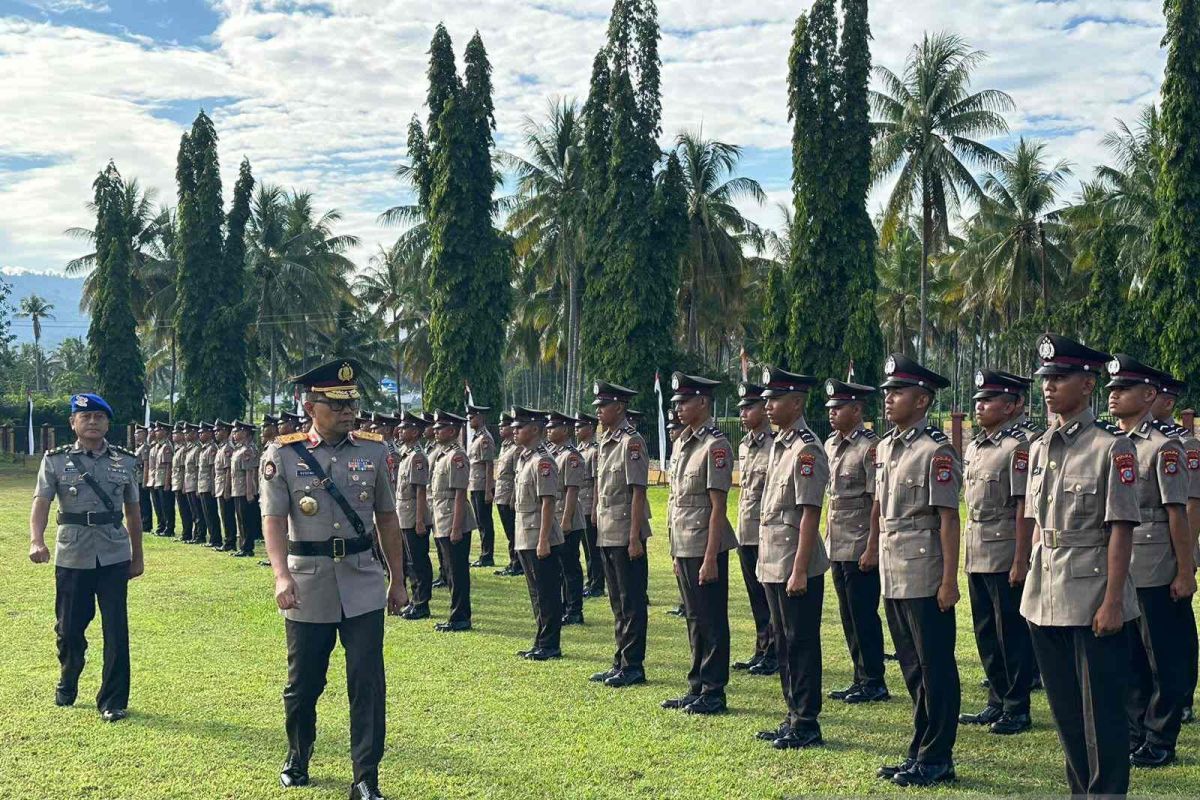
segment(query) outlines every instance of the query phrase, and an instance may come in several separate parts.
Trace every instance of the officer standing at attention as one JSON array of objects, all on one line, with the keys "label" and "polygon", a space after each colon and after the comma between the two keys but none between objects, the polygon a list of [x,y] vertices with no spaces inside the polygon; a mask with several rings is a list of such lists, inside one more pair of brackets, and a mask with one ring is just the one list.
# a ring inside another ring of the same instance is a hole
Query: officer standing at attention
[{"label": "officer standing at attention", "polygon": [[960,461],[946,435],[928,423],[927,415],[937,390],[950,385],[948,380],[901,354],[893,354],[885,361],[885,415],[895,427],[877,445],[876,488],[865,566],[879,565],[886,614],[901,670],[914,705],[914,732],[904,763],[881,767],[877,774],[903,786],[924,786],[955,780],[953,753],[961,701],[959,674],[954,652],[956,635],[954,607],[960,598],[957,580],[960,525],[957,505],[962,478]]},{"label": "officer standing at attention", "polygon": [[278,419],[277,430],[278,435],[288,435],[299,430],[300,423],[303,417],[292,412],[286,411],[281,411]]},{"label": "officer standing at attention", "polygon": [[690,714],[714,714],[726,711],[725,687],[728,682],[730,659],[730,633],[728,617],[728,552],[738,544],[727,517],[726,500],[732,481],[732,447],[713,419],[713,391],[720,382],[676,372],[672,375],[673,403],[681,422],[685,425],[673,462],[669,510],[671,555],[683,598],[692,657],[688,694],[662,702],[664,708],[681,709]]},{"label": "officer standing at attention", "polygon": [[193,423],[188,423],[186,431],[187,450],[184,459],[184,487],[187,501],[191,509],[193,522],[193,532],[191,543],[201,545],[206,544],[208,534],[206,521],[203,514],[203,509],[198,494],[199,465],[201,446],[199,442],[200,425]]},{"label": "officer standing at attention", "polygon": [[430,473],[428,459],[419,441],[425,428],[425,420],[407,411],[397,427],[401,440],[396,459],[397,465],[396,502],[400,528],[405,540],[405,552],[411,566],[409,577],[411,589],[411,604],[402,611],[401,616],[408,621],[430,618],[429,603],[432,579],[432,568],[429,555],[430,525],[431,521],[428,517],[427,491]]},{"label": "officer standing at attention", "polygon": [[789,713],[777,730],[760,732],[756,738],[771,741],[775,749],[801,749],[823,744],[818,718],[822,704],[822,671],[820,630],[825,572],[830,565],[819,530],[824,493],[829,481],[829,463],[819,439],[808,427],[803,413],[810,390],[817,378],[765,366],[762,376],[766,413],[778,431],[771,444],[764,487],[757,572],[765,592],[774,631],[783,696]]},{"label": "officer standing at attention", "polygon": [[469,482],[468,456],[459,443],[459,436],[467,419],[438,409],[434,414],[434,431],[438,441],[437,452],[431,465],[429,492],[434,518],[435,540],[446,569],[446,578],[451,594],[449,619],[434,626],[440,632],[470,631],[472,613],[470,595],[469,556],[471,544],[471,532],[477,527],[471,504],[467,498]]},{"label": "officer standing at attention", "polygon": [[[679,421],[673,409],[670,409],[667,419],[667,435],[670,448],[673,454],[679,438],[685,427]],[[678,597],[677,605],[664,611],[666,615],[683,618],[685,614],[683,603],[683,590],[676,581],[676,586]],[[668,536],[670,539],[670,516],[668,512]],[[671,479],[668,471],[668,481]]]},{"label": "officer standing at attention", "polygon": [[646,498],[648,479],[648,460],[645,441],[627,419],[627,405],[637,392],[603,380],[593,383],[594,405],[604,430],[596,458],[595,517],[597,528],[597,539],[604,565],[611,609],[614,616],[615,650],[610,669],[593,674],[589,680],[618,688],[645,682],[644,662],[647,633],[647,593],[648,569],[644,541],[651,535],[649,507]]},{"label": "officer standing at attention", "polygon": [[513,418],[507,413],[503,413],[499,429],[501,440],[499,452],[495,462],[494,493],[495,505],[508,542],[509,564],[493,573],[500,576],[514,576],[524,574],[515,547],[515,511],[513,505],[513,494],[515,483],[515,464],[521,448],[514,444]]},{"label": "officer standing at attention", "polygon": [[174,446],[171,464],[171,484],[182,527],[181,541],[187,543],[191,541],[194,530],[194,520],[186,489],[186,459],[190,446],[187,440],[188,423],[181,421],[175,424],[172,438]]},{"label": "officer standing at attention", "polygon": [[763,387],[744,382],[738,385],[739,400],[738,405],[742,425],[746,433],[739,445],[740,496],[739,501],[737,535],[738,543],[737,552],[756,630],[755,652],[747,661],[737,661],[732,664],[734,670],[745,670],[754,675],[774,675],[778,668],[776,650],[772,634],[770,612],[765,591],[756,574],[758,557],[761,502],[774,434],[766,414],[766,400],[762,395]]},{"label": "officer standing at attention", "polygon": [[[422,412],[421,416],[426,425],[423,437],[423,445],[429,461],[431,473],[435,462],[440,451],[434,426],[434,413]],[[446,566],[443,559],[442,548],[437,546],[435,541],[435,547],[438,564],[438,575],[431,585],[432,589],[447,588]],[[432,512],[428,518],[433,521]]]},{"label": "officer standing at attention", "polygon": [[1028,570],[1031,548],[1032,522],[1025,517],[1025,500],[1029,461],[1029,440],[1024,428],[1013,423],[1017,399],[1025,389],[1025,383],[993,370],[976,371],[975,413],[978,430],[966,449],[964,472],[967,521],[965,566],[976,642],[990,691],[987,705],[980,713],[959,715],[962,724],[987,725],[992,733],[1010,735],[1028,730],[1031,725],[1029,712],[1034,660],[1027,627],[1019,612],[1020,601]]},{"label": "officer standing at attention", "polygon": [[158,444],[154,456],[154,497],[158,499],[155,513],[159,522],[156,535],[173,539],[175,526],[175,497],[172,487],[171,481],[174,446],[171,440],[171,427],[164,422],[155,422],[155,432]]},{"label": "officer standing at attention", "polygon": [[583,457],[570,442],[575,419],[557,411],[545,415],[546,433],[549,443],[547,449],[556,461],[560,492],[557,499],[556,510],[564,542],[558,553],[562,563],[563,625],[580,625],[584,623],[583,608],[583,593],[584,579],[580,553],[584,535],[585,523],[578,495],[586,479],[586,465]]},{"label": "officer standing at attention", "polygon": [[1109,356],[1061,336],[1046,333],[1037,344],[1046,407],[1056,418],[1045,435],[1031,445],[1026,515],[1034,519],[1033,552],[1020,611],[1030,624],[1032,644],[1042,672],[1047,699],[1065,754],[1067,782],[1072,795],[1125,795],[1129,780],[1129,729],[1123,702],[1129,684],[1130,650],[1126,624],[1139,616],[1135,591],[1129,573],[1133,528],[1139,524],[1137,456],[1133,442],[1116,427],[1096,419],[1089,405],[1098,377]]},{"label": "officer standing at attention", "polygon": [[232,439],[232,424],[218,419],[215,424],[215,435],[217,451],[214,457],[214,496],[217,501],[222,519],[223,539],[222,551],[231,553],[235,550],[238,530],[236,506],[231,492],[230,471],[230,464],[234,450]]},{"label": "officer standing at attention", "polygon": [[579,502],[584,514],[585,528],[584,536],[586,564],[585,582],[583,592],[584,598],[596,598],[605,596],[605,578],[602,559],[597,542],[597,531],[595,521],[595,496],[597,444],[595,438],[597,419],[593,416],[581,412],[576,419],[575,426],[576,448],[584,458],[586,473],[584,482],[580,489]]},{"label": "officer standing at attention", "polygon": [[829,692],[829,698],[852,704],[890,700],[885,682],[883,633],[879,614],[880,578],[877,566],[864,567],[863,560],[869,538],[871,509],[875,490],[875,465],[879,437],[863,425],[865,403],[877,392],[874,387],[831,379],[825,381],[826,405],[832,432],[823,445],[830,466],[829,509],[826,524],[827,547],[843,632],[854,669],[851,686]]},{"label": "officer standing at attention", "polygon": [[139,506],[142,524],[142,534],[149,534],[153,532],[152,493],[150,488],[152,468],[150,430],[148,426],[135,425],[135,448],[134,452],[141,468],[138,478],[139,490]]},{"label": "officer standing at attention", "polygon": [[[360,366],[353,360],[334,360],[291,380],[306,388],[305,407],[315,420],[312,432],[278,437],[269,449],[261,477],[267,550],[274,570],[276,603],[284,611],[288,650],[288,683],[283,693],[289,753],[279,778],[282,787],[303,786],[309,783],[308,766],[316,736],[316,704],[324,688],[330,655],[339,638],[345,651],[353,778],[350,800],[382,800],[378,785],[378,766],[385,751],[386,685],[383,655],[384,608],[395,615],[408,603],[404,585],[403,550],[384,448],[377,434],[351,432],[359,395],[356,381]],[[373,548],[376,533],[391,577],[390,586]]]},{"label": "officer standing at attention", "polygon": [[1154,768],[1173,763],[1189,681],[1188,663],[1180,655],[1189,636],[1191,598],[1196,592],[1194,544],[1187,520],[1188,483],[1185,449],[1173,424],[1155,421],[1151,410],[1159,388],[1171,378],[1125,354],[1116,354],[1108,366],[1109,410],[1118,421],[1118,426],[1134,443],[1140,480],[1136,483],[1141,523],[1133,529],[1129,571],[1141,614],[1129,629],[1132,677],[1127,698],[1130,732],[1130,762],[1135,767]]},{"label": "officer standing at attention", "polygon": [[103,635],[103,671],[96,703],[102,720],[112,723],[126,718],[131,680],[127,604],[127,582],[144,572],[138,482],[142,467],[134,453],[105,441],[114,411],[98,395],[83,393],[71,397],[70,425],[76,437],[75,443],[47,452],[42,459],[30,515],[30,559],[34,564],[47,563],[50,557],[44,538],[52,499],[58,499],[55,563],[57,647],[61,670],[54,701],[60,706],[74,705],[87,647],[85,632],[99,605]]},{"label": "officer standing at attention", "polygon": [[494,528],[492,510],[494,495],[494,462],[496,458],[496,445],[487,425],[486,415],[490,408],[468,405],[467,419],[473,433],[469,454],[470,466],[469,497],[480,532],[480,557],[470,565],[475,568],[494,567]]},{"label": "officer standing at attention", "polygon": [[254,529],[247,491],[252,458],[256,458],[249,445],[249,439],[252,434],[252,426],[242,421],[236,421],[233,426],[234,449],[230,457],[230,493],[234,503],[238,529],[237,549],[233,552],[233,557],[252,557],[254,550]]},{"label": "officer standing at attention", "polygon": [[559,462],[544,441],[542,428],[548,421],[547,414],[515,406],[511,412],[517,445],[521,451],[517,458],[513,500],[516,517],[517,552],[526,578],[537,629],[532,647],[517,654],[523,658],[539,661],[561,658],[560,635],[564,620],[563,609],[564,591],[562,557],[564,538],[559,522],[561,514],[557,507],[564,492],[559,479]]},{"label": "officer standing at attention", "polygon": [[207,546],[217,550],[223,545],[221,523],[218,503],[214,493],[214,464],[217,453],[217,446],[213,439],[215,426],[207,422],[201,422],[199,432],[200,452],[198,464],[197,492],[203,512],[208,533]]}]

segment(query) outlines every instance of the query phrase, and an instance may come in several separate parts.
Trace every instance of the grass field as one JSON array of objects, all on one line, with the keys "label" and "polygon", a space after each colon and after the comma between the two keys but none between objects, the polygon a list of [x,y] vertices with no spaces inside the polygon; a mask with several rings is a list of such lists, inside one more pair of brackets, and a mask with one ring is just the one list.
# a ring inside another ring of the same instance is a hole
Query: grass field
[{"label": "grass field", "polygon": [[[474,633],[437,635],[430,621],[387,620],[388,734],[380,788],[391,798],[766,798],[805,795],[903,794],[873,777],[877,765],[901,757],[910,735],[910,706],[895,661],[887,665],[893,701],[862,707],[826,701],[822,722],[826,748],[778,753],[752,735],[779,722],[783,709],[778,680],[735,674],[728,689],[730,714],[697,719],[658,708],[659,700],[683,693],[689,652],[683,621],[663,614],[677,596],[666,552],[664,490],[655,488],[651,575],[651,612],[646,685],[617,691],[586,681],[588,675],[607,666],[613,648],[607,599],[586,602],[586,626],[563,631],[564,660],[537,664],[514,657],[530,641],[533,628],[524,581],[473,571]],[[92,652],[75,708],[55,708],[52,693],[57,677],[53,627],[53,568],[27,561],[27,516],[35,467],[30,465],[0,469],[0,798],[343,798],[350,779],[344,665],[336,652],[322,703],[312,789],[284,792],[275,782],[286,748],[280,695],[286,673],[283,622],[274,609],[270,571],[253,563],[150,537],[146,544],[146,574],[130,588],[133,683],[130,720],[113,726],[99,721],[92,701],[99,681],[99,621],[89,631]],[[959,781],[935,794],[1063,794],[1062,756],[1041,692],[1034,695],[1034,731],[1009,739],[964,726],[955,751]],[[1134,772],[1132,791],[1140,795],[1196,796],[1200,791],[1199,726],[1188,726],[1179,745],[1181,765],[1155,772]],[[965,580],[958,615],[958,652],[966,710],[977,710],[986,702],[968,616]],[[826,690],[847,684],[850,674],[831,584],[826,589],[823,638]],[[730,581],[734,658],[750,655],[754,631],[739,574]],[[435,591],[434,618],[446,611],[447,592]]]}]

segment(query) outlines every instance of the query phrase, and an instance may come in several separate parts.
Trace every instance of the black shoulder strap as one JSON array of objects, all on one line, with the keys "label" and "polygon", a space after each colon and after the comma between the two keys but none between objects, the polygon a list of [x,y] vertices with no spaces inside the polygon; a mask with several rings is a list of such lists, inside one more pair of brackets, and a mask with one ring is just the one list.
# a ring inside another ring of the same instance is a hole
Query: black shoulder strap
[{"label": "black shoulder strap", "polygon": [[91,474],[83,468],[82,464],[77,460],[75,454],[68,451],[66,454],[68,461],[80,472],[83,479],[87,484],[100,499],[109,513],[117,513],[117,510],[111,497],[102,488]]},{"label": "black shoulder strap", "polygon": [[290,446],[317,478],[317,484],[324,487],[334,499],[360,537],[367,537],[366,527],[363,521],[339,489],[327,475],[316,459],[302,442],[292,442]]}]

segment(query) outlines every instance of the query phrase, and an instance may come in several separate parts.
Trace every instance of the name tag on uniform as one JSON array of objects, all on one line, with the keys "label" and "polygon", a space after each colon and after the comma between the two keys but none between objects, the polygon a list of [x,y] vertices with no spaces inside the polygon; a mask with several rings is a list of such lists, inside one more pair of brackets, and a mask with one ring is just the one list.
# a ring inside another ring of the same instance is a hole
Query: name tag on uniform
[{"label": "name tag on uniform", "polygon": [[64,464],[64,472],[78,472],[77,467],[71,462],[69,461]]},{"label": "name tag on uniform", "polygon": [[358,459],[350,459],[347,463],[347,467],[349,471],[361,472],[374,470],[374,465],[372,461],[368,459],[356,458]]},{"label": "name tag on uniform", "polygon": [[296,469],[296,473],[297,477],[312,477],[316,475],[308,466],[302,463],[298,463]]}]

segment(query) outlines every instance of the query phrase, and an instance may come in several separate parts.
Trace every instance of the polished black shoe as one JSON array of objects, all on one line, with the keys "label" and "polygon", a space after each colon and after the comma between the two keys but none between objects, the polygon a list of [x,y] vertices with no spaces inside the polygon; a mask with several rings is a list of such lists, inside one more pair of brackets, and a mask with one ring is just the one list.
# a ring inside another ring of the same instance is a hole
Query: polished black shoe
[{"label": "polished black shoe", "polygon": [[834,690],[828,692],[827,697],[834,700],[843,700],[852,693],[858,691],[861,687],[859,683],[856,682],[842,689]]},{"label": "polished black shoe", "polygon": [[564,614],[561,620],[561,624],[565,626],[572,625],[584,625],[584,618],[582,613],[575,613],[573,614]]},{"label": "polished black shoe", "polygon": [[1193,709],[1190,705],[1183,709],[1181,717],[1181,724],[1190,724],[1196,721]]},{"label": "polished black shoe", "polygon": [[989,727],[991,733],[1002,735],[1011,735],[1018,734],[1031,729],[1032,725],[1029,713],[1019,714],[1012,714],[1005,712],[1000,719],[992,723]]},{"label": "polished black shoe", "polygon": [[423,604],[419,606],[411,605],[399,615],[406,620],[420,620],[430,618],[431,614],[427,604]]},{"label": "polished black shoe", "polygon": [[878,768],[876,774],[878,778],[890,780],[894,776],[911,768],[917,764],[916,759],[912,758],[906,758],[902,763],[891,765],[885,765]]},{"label": "polished black shoe", "polygon": [[595,599],[607,597],[605,589],[591,589],[585,591],[584,597],[590,599]]},{"label": "polished black shoe", "polygon": [[984,725],[989,725],[999,720],[1003,715],[1003,708],[996,706],[988,705],[980,712],[976,714],[959,714],[959,721],[961,724]]},{"label": "polished black shoe", "polygon": [[351,786],[349,796],[350,800],[386,800],[373,781],[361,781]]},{"label": "polished black shoe", "polygon": [[594,673],[589,677],[589,681],[594,682],[604,682],[619,673],[620,669],[614,666],[610,669],[605,671]]},{"label": "polished black shoe", "polygon": [[254,558],[254,553],[252,552],[236,551],[233,553],[233,557],[238,558]]},{"label": "polished black shoe", "polygon": [[491,558],[484,559],[482,558],[475,561],[470,564],[470,568],[489,568],[495,566],[494,560]]},{"label": "polished black shoe", "polygon": [[55,705],[62,707],[66,707],[71,706],[75,703],[77,695],[77,687],[67,686],[61,683],[55,688]]},{"label": "polished black shoe", "polygon": [[985,677],[981,680],[979,684],[981,688],[990,688],[991,684],[989,679]]},{"label": "polished black shoe", "polygon": [[724,713],[727,709],[727,705],[724,698],[720,698],[710,695],[703,695],[683,708],[684,713],[695,715],[710,715]]},{"label": "polished black shoe", "polygon": [[700,696],[688,694],[678,698],[673,698],[662,701],[660,704],[661,708],[676,710],[683,709],[698,699]]},{"label": "polished black shoe", "polygon": [[117,722],[126,719],[128,715],[127,709],[104,709],[100,711],[100,718],[106,722]]},{"label": "polished black shoe", "polygon": [[800,749],[822,746],[824,743],[819,730],[810,730],[798,731],[793,729],[773,741],[772,746],[777,750]]},{"label": "polished black shoe", "polygon": [[1174,750],[1156,746],[1147,742],[1139,749],[1130,756],[1130,762],[1132,766],[1142,768],[1160,768],[1170,764],[1176,760],[1176,755]]},{"label": "polished black shoe", "polygon": [[279,783],[284,788],[302,787],[309,785],[308,763],[313,750],[309,747],[308,758],[303,757],[298,753],[290,752],[281,770],[279,777]]},{"label": "polished black shoe", "polygon": [[668,615],[679,617],[685,617],[686,613],[682,606],[676,606],[676,607],[669,609],[665,612]]},{"label": "polished black shoe", "polygon": [[511,565],[504,567],[500,569],[494,570],[493,574],[497,576],[507,577],[512,576],[515,574]]},{"label": "polished black shoe", "polygon": [[897,661],[899,660],[897,655],[893,653],[887,653],[885,652],[883,657],[885,661]]},{"label": "polished black shoe", "polygon": [[529,652],[525,657],[527,660],[538,661],[545,661],[562,658],[562,653],[561,649],[556,649],[538,648]]},{"label": "polished black shoe", "polygon": [[446,622],[435,624],[435,630],[439,632],[456,632],[469,631],[472,627],[471,622],[467,621],[458,621],[454,622]]},{"label": "polished black shoe", "polygon": [[891,696],[886,686],[882,685],[860,684],[856,689],[842,698],[845,703],[852,704],[857,704],[873,702],[882,702],[890,700]]},{"label": "polished black shoe", "polygon": [[953,762],[942,764],[924,764],[917,762],[907,770],[895,774],[891,779],[893,783],[902,786],[929,786],[954,781],[956,777]]},{"label": "polished black shoe", "polygon": [[747,670],[749,675],[758,676],[772,676],[778,674],[778,664],[777,660],[769,658],[764,658],[757,664]]},{"label": "polished black shoe", "polygon": [[448,586],[447,582],[441,579],[437,579],[431,583],[431,588],[437,589],[438,588],[444,588]]},{"label": "polished black shoe", "polygon": [[619,671],[605,680],[604,684],[612,688],[622,688],[633,685],[646,683],[646,679],[644,671],[640,669],[630,669]]},{"label": "polished black shoe", "polygon": [[755,734],[755,738],[762,741],[772,742],[791,733],[791,728],[785,723],[781,723],[775,730],[765,730],[759,731]]},{"label": "polished black shoe", "polygon": [[740,671],[744,670],[748,670],[761,662],[763,656],[755,655],[744,661],[736,661],[731,664],[732,669]]}]

